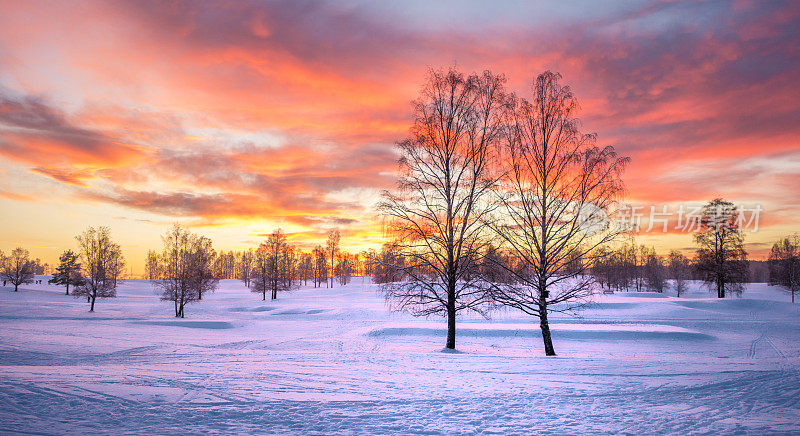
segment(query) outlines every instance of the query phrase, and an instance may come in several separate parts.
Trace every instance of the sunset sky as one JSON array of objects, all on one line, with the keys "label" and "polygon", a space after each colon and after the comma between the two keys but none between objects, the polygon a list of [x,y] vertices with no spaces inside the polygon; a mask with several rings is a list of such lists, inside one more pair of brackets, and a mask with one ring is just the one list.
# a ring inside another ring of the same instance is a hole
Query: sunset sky
[{"label": "sunset sky", "polygon": [[[508,88],[526,97],[533,76],[547,69],[560,72],[579,98],[583,128],[633,159],[624,177],[627,202],[660,208],[707,201],[719,196],[747,206],[761,205],[759,232],[746,234],[747,249],[758,258],[780,236],[800,230],[800,4],[796,2],[690,2],[670,1],[570,2],[340,1],[334,2],[92,1],[48,2],[0,0],[0,250],[22,246],[51,264],[64,248],[75,248],[74,236],[90,225],[109,225],[135,272],[140,275],[146,250],[160,246],[159,235],[176,221],[212,238],[218,250],[255,247],[265,234],[280,226],[295,242],[320,243],[329,229],[339,227],[345,248],[358,250],[382,243],[381,221],[373,206],[379,190],[393,187],[397,165],[393,143],[405,136],[411,123],[411,107],[429,67],[455,66],[466,72],[488,69],[508,76]],[[688,232],[644,234],[639,240],[662,251],[693,246]]]}]

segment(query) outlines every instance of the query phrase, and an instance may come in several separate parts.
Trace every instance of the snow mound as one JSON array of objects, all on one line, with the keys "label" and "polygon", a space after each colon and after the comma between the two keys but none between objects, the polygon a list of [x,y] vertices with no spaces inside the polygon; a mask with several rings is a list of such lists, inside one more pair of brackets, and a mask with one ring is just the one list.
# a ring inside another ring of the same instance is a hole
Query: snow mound
[{"label": "snow mound", "polygon": [[133,323],[136,324],[150,325],[161,326],[170,326],[201,329],[211,329],[215,330],[220,329],[230,329],[234,327],[231,323],[222,321],[204,321],[182,320],[175,320],[173,321],[138,321]]},{"label": "snow mound", "polygon": [[[668,340],[700,341],[714,339],[713,336],[680,327],[656,324],[593,324],[571,323],[565,324],[557,323],[550,325],[552,335],[557,338],[568,339],[627,340],[661,339]],[[461,326],[457,328],[457,335],[462,337],[493,338],[532,338],[541,337],[541,331],[537,325],[521,324],[488,324],[484,325],[472,323],[467,327]],[[375,337],[412,337],[427,336],[444,337],[447,331],[441,324],[415,323],[377,327],[368,331],[366,336]]]},{"label": "snow mound", "polygon": [[234,312],[262,312],[276,310],[276,307],[268,306],[257,306],[255,307],[236,307],[228,309],[229,311]]},{"label": "snow mound", "polygon": [[722,310],[737,311],[780,311],[793,308],[790,304],[788,305],[784,302],[742,298],[740,299],[727,299],[674,301],[675,304],[688,308],[694,309],[713,310],[718,311]]},{"label": "snow mound", "polygon": [[627,297],[642,298],[668,298],[667,294],[656,292],[623,292],[617,293],[611,295]]}]

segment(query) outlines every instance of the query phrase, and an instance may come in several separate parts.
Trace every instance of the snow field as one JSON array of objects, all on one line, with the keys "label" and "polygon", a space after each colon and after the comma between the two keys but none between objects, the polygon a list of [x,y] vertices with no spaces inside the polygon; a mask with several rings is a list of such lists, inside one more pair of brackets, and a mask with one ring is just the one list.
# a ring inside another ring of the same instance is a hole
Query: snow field
[{"label": "snow field", "polygon": [[800,433],[800,310],[780,291],[762,284],[750,284],[742,298],[719,301],[695,283],[686,298],[645,293],[600,295],[576,317],[555,314],[551,318],[557,358],[543,357],[537,321],[513,311],[498,311],[488,321],[478,316],[463,316],[458,323],[457,353],[443,353],[445,323],[439,318],[420,319],[389,311],[376,285],[357,277],[349,286],[317,289],[307,287],[266,302],[236,281],[222,281],[219,290],[187,308],[187,319],[174,319],[170,303],[160,302],[147,281],[130,280],[121,285],[118,298],[99,301],[93,314],[83,300],[63,295],[63,288],[30,284],[17,293],[0,289],[0,432],[135,434],[238,433],[414,433],[593,434]]}]

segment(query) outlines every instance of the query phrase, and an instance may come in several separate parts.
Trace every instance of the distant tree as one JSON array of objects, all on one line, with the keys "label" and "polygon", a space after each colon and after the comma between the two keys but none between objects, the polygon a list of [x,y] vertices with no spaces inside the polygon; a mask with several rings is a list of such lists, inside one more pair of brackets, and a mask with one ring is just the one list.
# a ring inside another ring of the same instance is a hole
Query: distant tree
[{"label": "distant tree", "polygon": [[363,264],[363,272],[364,276],[373,276],[374,270],[376,264],[377,252],[373,247],[369,249],[361,252],[361,256]]},{"label": "distant tree", "polygon": [[785,237],[774,244],[771,250],[768,262],[769,264],[769,284],[779,286],[787,290],[791,295],[792,303],[795,303],[795,294],[800,292],[800,234],[796,234]]},{"label": "distant tree", "polygon": [[674,279],[674,288],[678,297],[679,297],[686,291],[687,287],[686,281],[688,280],[690,273],[690,263],[688,258],[680,252],[676,250],[672,250],[668,256],[668,267],[670,278]]},{"label": "distant tree", "polygon": [[754,260],[748,259],[749,270],[748,279],[750,283],[769,283],[770,270],[769,261],[767,260],[762,261],[760,260]]},{"label": "distant tree", "polygon": [[632,287],[636,289],[636,278],[638,274],[636,264],[637,248],[632,244],[623,244],[615,248],[601,247],[598,251],[594,265],[591,270],[595,281],[605,287],[608,292],[628,290]]},{"label": "distant tree", "polygon": [[637,247],[634,246],[634,251],[632,256],[633,262],[632,264],[633,268],[633,274],[635,287],[637,292],[643,291],[647,283],[646,271],[647,269],[647,263],[650,251],[644,244],[641,244]]},{"label": "distant tree", "polygon": [[277,299],[277,294],[279,290],[284,290],[285,277],[283,275],[283,269],[281,263],[282,255],[285,249],[287,242],[285,236],[279,228],[269,236],[266,242],[269,251],[269,266],[267,279],[269,280],[269,288],[271,292],[271,299]]},{"label": "distant tree", "polygon": [[159,266],[158,253],[153,250],[149,250],[146,257],[145,266],[145,275],[147,279],[151,281],[156,280],[159,274]]},{"label": "distant tree", "polygon": [[255,262],[255,254],[251,248],[242,252],[239,261],[238,269],[239,278],[245,285],[249,289],[251,282],[251,277],[253,270]]},{"label": "distant tree", "polygon": [[727,293],[741,294],[748,279],[748,265],[746,259],[747,254],[743,247],[744,236],[736,221],[739,212],[732,202],[717,198],[707,204],[703,207],[699,230],[695,235],[695,240],[698,246],[696,268],[702,279],[708,287],[716,289],[718,298],[725,298]]},{"label": "distant tree", "polygon": [[479,271],[480,276],[491,283],[509,283],[514,280],[512,276],[508,271],[513,269],[514,265],[509,255],[490,244],[486,249],[485,253],[480,259],[478,263]]},{"label": "distant tree", "polygon": [[[203,296],[206,292],[212,292],[216,290],[220,276],[216,274],[213,268],[217,259],[217,254],[213,247],[212,241],[208,238],[203,236],[197,236],[195,243],[194,259],[193,259],[195,267],[194,272],[195,275],[193,283],[197,291],[198,300],[202,300]],[[233,274],[231,269],[230,274]]]},{"label": "distant tree", "polygon": [[111,240],[109,227],[89,227],[86,231],[75,238],[79,243],[84,280],[82,284],[76,286],[73,295],[78,296],[86,296],[90,306],[90,312],[93,312],[97,298],[115,297],[118,278],[124,269],[125,263],[120,246]]},{"label": "distant tree", "polygon": [[31,261],[31,270],[34,275],[45,275],[45,271],[49,268],[49,265],[45,263],[42,263],[41,259],[37,258],[32,260]]},{"label": "distant tree", "polygon": [[628,290],[632,289],[636,290],[640,289],[641,280],[639,280],[641,269],[639,265],[639,250],[632,239],[623,244],[616,250],[612,252],[611,259],[613,271],[613,278],[617,290]]},{"label": "distant tree", "polygon": [[270,287],[269,270],[270,272],[270,251],[268,246],[266,243],[262,242],[256,250],[254,254],[254,260],[253,275],[251,279],[251,292],[262,294],[262,301],[266,301],[266,295]]},{"label": "distant tree", "polygon": [[14,291],[17,292],[20,285],[32,283],[34,279],[34,263],[29,259],[30,255],[28,250],[19,247],[12,250],[9,256],[4,259],[0,276],[14,285]]},{"label": "distant tree", "polygon": [[219,279],[228,279],[233,277],[233,270],[235,266],[234,260],[236,256],[231,252],[220,251],[215,257],[212,270],[215,277]]},{"label": "distant tree", "polygon": [[286,291],[296,288],[299,284],[298,275],[299,251],[293,246],[287,242],[284,245],[280,257],[280,279],[282,283],[279,290]]},{"label": "distant tree", "polygon": [[61,285],[66,287],[66,295],[69,295],[69,289],[70,285],[79,286],[83,284],[83,278],[81,275],[81,264],[79,261],[79,255],[71,250],[65,250],[59,258],[59,264],[56,268],[56,270],[49,282],[51,284]]},{"label": "distant tree", "polygon": [[601,288],[610,291],[612,290],[612,276],[611,272],[612,268],[612,256],[613,252],[606,247],[601,247],[597,249],[601,255],[595,262],[591,270],[591,273],[595,281],[600,284]]},{"label": "distant tree", "polygon": [[465,75],[452,67],[449,71],[430,70],[419,97],[413,104],[414,118],[409,137],[399,143],[401,176],[396,190],[384,192],[380,208],[389,221],[389,226],[405,264],[392,266],[402,270],[403,280],[386,283],[383,287],[387,299],[396,303],[397,307],[416,316],[442,315],[447,319],[446,349],[455,349],[457,314],[467,310],[484,313],[488,302],[487,285],[476,276],[467,277],[475,267],[474,263],[490,240],[484,220],[494,208],[489,198],[496,181],[492,167],[503,127],[503,110],[506,104],[505,78],[491,73]]},{"label": "distant tree", "polygon": [[314,261],[313,254],[309,253],[302,253],[300,256],[298,268],[299,268],[300,277],[303,281],[303,285],[307,285],[307,281],[310,277],[313,281],[314,275],[314,269],[313,265]]},{"label": "distant tree", "polygon": [[338,230],[331,230],[328,235],[328,239],[326,243],[326,252],[329,263],[329,269],[330,287],[333,287],[334,278],[336,277],[336,263],[340,249],[340,234]]},{"label": "distant tree", "polygon": [[618,156],[613,146],[597,147],[595,134],[582,134],[576,114],[578,103],[570,88],[559,83],[561,75],[547,71],[534,79],[532,100],[517,99],[510,111],[501,164],[505,170],[497,191],[502,214],[491,225],[513,257],[519,259],[519,266],[505,268],[514,278],[510,283],[495,286],[493,297],[496,303],[515,308],[538,319],[546,356],[555,356],[547,313],[570,311],[581,305],[595,288],[594,278],[588,273],[597,261],[608,255],[606,247],[618,238],[620,231],[607,220],[615,211],[623,189],[621,174],[630,159]]},{"label": "distant tree", "polygon": [[328,273],[327,275],[328,268],[326,249],[319,245],[314,248],[313,252],[314,258],[314,267],[315,287],[321,286],[323,282],[327,283]]},{"label": "distant tree", "polygon": [[340,253],[340,258],[336,268],[336,276],[338,280],[339,284],[343,286],[348,284],[351,280],[354,273],[356,267],[355,256],[345,252]]},{"label": "distant tree", "polygon": [[660,292],[664,292],[665,282],[665,275],[664,266],[660,258],[656,253],[654,248],[648,249],[643,249],[644,259],[644,272],[645,282],[649,290]]},{"label": "distant tree", "polygon": [[385,243],[373,259],[373,282],[379,284],[384,284],[398,282],[404,279],[404,275],[405,263],[403,257],[397,244],[393,243]]},{"label": "distant tree", "polygon": [[277,299],[278,293],[292,289],[296,282],[297,259],[294,248],[289,245],[285,236],[279,228],[268,236],[267,240],[260,245],[256,254],[256,275],[254,279],[253,292],[260,292],[265,301],[267,292],[271,293],[271,299]]},{"label": "distant tree", "polygon": [[152,281],[153,285],[162,291],[160,300],[173,302],[175,317],[185,318],[185,305],[201,300],[203,293],[215,290],[219,280],[213,272],[215,256],[210,239],[194,234],[176,223],[162,238],[163,247],[161,253],[158,257],[158,274],[156,279]]}]

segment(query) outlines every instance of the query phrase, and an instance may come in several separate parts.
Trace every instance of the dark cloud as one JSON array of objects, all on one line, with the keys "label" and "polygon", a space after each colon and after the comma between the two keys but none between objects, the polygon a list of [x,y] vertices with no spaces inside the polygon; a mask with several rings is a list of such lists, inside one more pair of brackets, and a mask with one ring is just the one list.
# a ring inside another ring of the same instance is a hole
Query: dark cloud
[{"label": "dark cloud", "polygon": [[114,165],[140,156],[144,153],[135,147],[122,143],[102,132],[76,125],[69,121],[62,112],[56,109],[39,97],[27,96],[16,99],[0,93],[0,154],[18,161],[42,165],[51,164],[90,165]]}]

